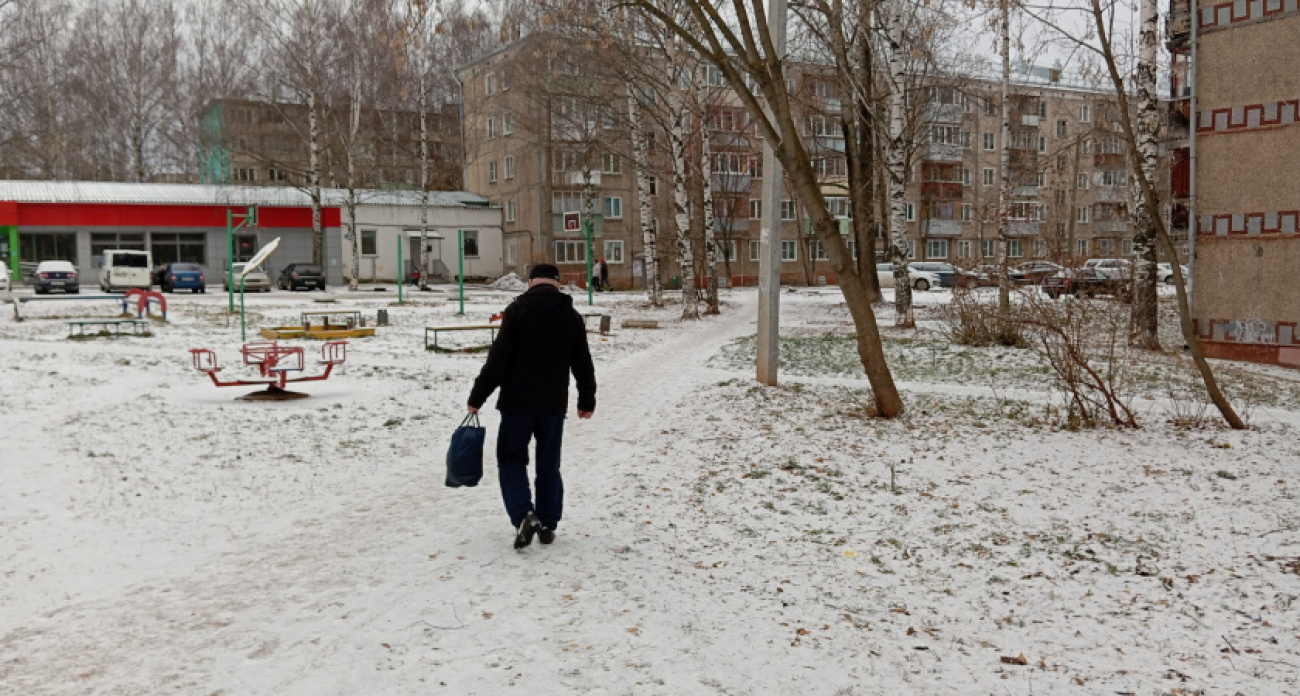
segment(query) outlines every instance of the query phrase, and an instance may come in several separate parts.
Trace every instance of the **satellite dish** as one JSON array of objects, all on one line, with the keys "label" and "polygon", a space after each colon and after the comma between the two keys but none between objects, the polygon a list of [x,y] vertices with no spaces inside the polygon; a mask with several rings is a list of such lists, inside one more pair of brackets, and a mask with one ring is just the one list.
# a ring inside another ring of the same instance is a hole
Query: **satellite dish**
[{"label": "satellite dish", "polygon": [[249,273],[265,262],[271,253],[275,251],[282,239],[278,237],[260,249],[245,265],[244,269],[239,276],[241,280]]}]

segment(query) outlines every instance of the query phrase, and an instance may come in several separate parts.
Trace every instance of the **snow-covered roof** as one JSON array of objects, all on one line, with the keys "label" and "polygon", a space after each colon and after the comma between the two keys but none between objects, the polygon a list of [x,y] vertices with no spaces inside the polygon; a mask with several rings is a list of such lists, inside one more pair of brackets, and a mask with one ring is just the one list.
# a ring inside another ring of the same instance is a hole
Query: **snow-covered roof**
[{"label": "snow-covered roof", "polygon": [[[0,200],[29,203],[108,203],[131,204],[310,206],[310,198],[304,190],[292,187],[273,187],[226,185],[135,183],[109,182],[5,180],[0,180]],[[369,205],[421,206],[421,194],[417,191],[358,190],[358,202]],[[429,192],[429,206],[437,207],[487,208],[490,203],[486,197],[463,191]],[[345,189],[322,189],[322,199],[327,206],[341,205],[348,195]]]}]

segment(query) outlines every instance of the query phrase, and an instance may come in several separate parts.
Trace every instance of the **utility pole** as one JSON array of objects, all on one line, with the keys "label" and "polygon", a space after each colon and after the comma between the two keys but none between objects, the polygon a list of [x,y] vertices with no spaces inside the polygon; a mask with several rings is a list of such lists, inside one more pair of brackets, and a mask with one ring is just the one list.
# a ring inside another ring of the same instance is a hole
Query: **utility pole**
[{"label": "utility pole", "polygon": [[[759,265],[759,288],[757,346],[757,380],[769,386],[777,386],[779,357],[779,323],[781,244],[780,202],[783,189],[783,172],[770,139],[765,139],[763,149],[763,178],[761,192],[761,223]],[[786,48],[786,26],[787,0],[768,0],[768,24],[777,60],[783,60]],[[768,118],[773,120],[769,106]],[[777,76],[776,80],[782,80],[784,76]]]}]

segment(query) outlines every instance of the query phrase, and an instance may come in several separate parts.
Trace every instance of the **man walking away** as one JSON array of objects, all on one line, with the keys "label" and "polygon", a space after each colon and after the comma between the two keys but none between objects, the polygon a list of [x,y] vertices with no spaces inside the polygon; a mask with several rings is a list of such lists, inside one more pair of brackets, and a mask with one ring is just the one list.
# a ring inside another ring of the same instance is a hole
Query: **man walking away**
[{"label": "man walking away", "polygon": [[[505,506],[516,534],[513,547],[520,550],[530,544],[535,534],[543,544],[552,544],[563,510],[563,484],[560,472],[562,435],[567,406],[570,371],[578,387],[577,413],[581,419],[591,419],[595,408],[596,383],[583,320],[573,307],[572,298],[559,290],[560,273],[556,265],[538,264],[529,272],[529,288],[504,310],[499,332],[468,398],[468,411],[476,414],[494,389],[501,388],[496,405],[502,416],[497,441],[498,476]],[[535,503],[529,485],[527,466],[529,461],[528,446],[535,439]]]},{"label": "man walking away", "polygon": [[599,274],[600,278],[600,287],[602,291],[610,291],[613,289],[609,282],[609,270],[607,261],[603,258],[599,260],[599,266],[600,270]]}]

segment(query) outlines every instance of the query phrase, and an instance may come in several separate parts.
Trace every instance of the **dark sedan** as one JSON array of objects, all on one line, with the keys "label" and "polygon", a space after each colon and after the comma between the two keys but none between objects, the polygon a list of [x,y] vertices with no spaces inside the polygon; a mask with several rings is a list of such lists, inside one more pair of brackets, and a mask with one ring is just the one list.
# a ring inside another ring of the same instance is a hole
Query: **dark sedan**
[{"label": "dark sedan", "polygon": [[1066,269],[1046,278],[1042,284],[1043,292],[1054,299],[1064,295],[1072,295],[1076,297],[1092,297],[1100,295],[1111,295],[1127,301],[1130,281],[1111,278],[1095,269],[1084,268],[1082,269]]},{"label": "dark sedan", "polygon": [[325,290],[326,283],[322,268],[318,265],[306,263],[293,263],[285,267],[280,274],[277,281],[277,286],[283,290],[295,290],[300,288]]},{"label": "dark sedan", "polygon": [[1063,267],[1055,263],[1043,261],[1030,261],[1019,264],[1008,272],[1009,279],[1015,284],[1042,284],[1045,279],[1059,273]]}]

